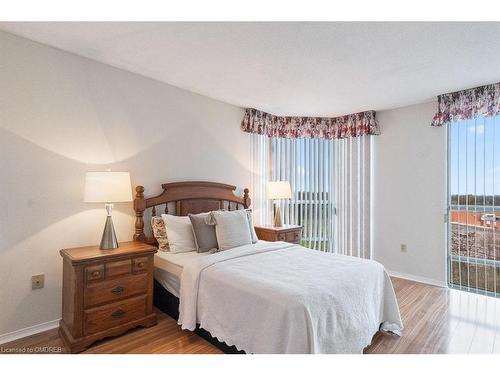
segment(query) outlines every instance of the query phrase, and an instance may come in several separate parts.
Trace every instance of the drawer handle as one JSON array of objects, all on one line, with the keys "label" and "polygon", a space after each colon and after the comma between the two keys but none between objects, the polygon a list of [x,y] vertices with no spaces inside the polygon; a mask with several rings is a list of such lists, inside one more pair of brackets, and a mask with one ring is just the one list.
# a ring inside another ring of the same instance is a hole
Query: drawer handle
[{"label": "drawer handle", "polygon": [[125,315],[127,313],[124,310],[120,309],[119,309],[115,311],[111,314],[112,319],[113,318],[114,319],[119,318]]},{"label": "drawer handle", "polygon": [[138,268],[143,268],[145,265],[145,263],[143,262],[138,262],[137,265]]},{"label": "drawer handle", "polygon": [[100,271],[93,271],[91,275],[93,277],[98,277],[100,275]]},{"label": "drawer handle", "polygon": [[117,286],[111,290],[114,294],[118,295],[122,294],[125,290],[125,288],[121,286]]}]

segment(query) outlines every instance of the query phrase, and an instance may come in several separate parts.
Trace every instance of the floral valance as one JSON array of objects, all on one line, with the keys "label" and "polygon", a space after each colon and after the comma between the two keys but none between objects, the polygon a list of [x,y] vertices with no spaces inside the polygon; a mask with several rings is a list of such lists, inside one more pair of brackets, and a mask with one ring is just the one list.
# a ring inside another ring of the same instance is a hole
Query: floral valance
[{"label": "floral valance", "polygon": [[496,83],[469,89],[445,94],[438,96],[438,111],[434,117],[431,126],[441,126],[449,122],[476,118],[494,116],[500,114],[500,83]]},{"label": "floral valance", "polygon": [[369,111],[332,118],[314,117],[283,117],[274,115],[255,109],[246,109],[244,117],[241,124],[241,129],[246,132],[264,135],[271,137],[294,138],[316,138],[333,139],[355,137],[373,134],[380,134],[379,127],[375,117],[375,111]]}]

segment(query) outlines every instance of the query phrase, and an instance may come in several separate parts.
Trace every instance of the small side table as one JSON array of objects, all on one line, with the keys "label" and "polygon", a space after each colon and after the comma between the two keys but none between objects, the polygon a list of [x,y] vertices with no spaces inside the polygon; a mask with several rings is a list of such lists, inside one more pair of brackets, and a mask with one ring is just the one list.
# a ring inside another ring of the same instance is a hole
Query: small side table
[{"label": "small side table", "polygon": [[153,277],[154,255],[157,251],[156,247],[140,242],[131,242],[119,243],[119,248],[111,250],[100,250],[98,246],[92,246],[60,250],[63,261],[63,282],[62,317],[59,330],[60,336],[71,353],[83,351],[94,342],[108,336],[117,336],[135,327],[140,326],[148,327],[157,324],[156,316],[152,309],[153,299]]},{"label": "small side table", "polygon": [[301,239],[302,226],[290,225],[284,225],[280,227],[266,226],[255,226],[255,230],[258,238],[262,240],[274,242],[275,241],[283,241],[291,243],[299,244]]}]

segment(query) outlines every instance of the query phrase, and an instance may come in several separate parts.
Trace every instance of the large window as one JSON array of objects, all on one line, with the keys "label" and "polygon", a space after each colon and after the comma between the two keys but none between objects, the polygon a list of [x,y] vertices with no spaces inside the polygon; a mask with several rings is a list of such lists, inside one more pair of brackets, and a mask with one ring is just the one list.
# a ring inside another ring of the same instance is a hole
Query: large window
[{"label": "large window", "polygon": [[448,127],[449,156],[448,160],[449,198],[448,204],[449,208],[449,284],[456,288],[488,294],[499,295],[500,291],[500,116],[453,122]]},{"label": "large window", "polygon": [[266,196],[266,187],[269,181],[285,180],[290,182],[292,193],[292,199],[279,201],[284,223],[303,226],[302,245],[315,249],[366,258],[371,258],[370,186],[371,176],[370,160],[371,136],[361,136],[330,140],[315,138],[270,138],[264,135],[252,134],[252,160],[253,188],[252,205],[254,212],[254,218],[258,224],[270,224],[273,206]]}]

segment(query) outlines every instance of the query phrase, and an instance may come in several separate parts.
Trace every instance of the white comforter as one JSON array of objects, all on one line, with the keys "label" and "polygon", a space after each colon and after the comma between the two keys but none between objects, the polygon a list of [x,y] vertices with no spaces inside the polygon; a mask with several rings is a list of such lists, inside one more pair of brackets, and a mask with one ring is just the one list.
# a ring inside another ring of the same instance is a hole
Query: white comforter
[{"label": "white comforter", "polygon": [[184,267],[181,277],[179,323],[183,329],[194,330],[197,323],[220,340],[248,353],[359,353],[370,344],[373,336],[380,328],[397,333],[403,328],[397,303],[391,281],[383,266],[374,261],[310,250],[303,247],[282,242],[270,242],[260,241],[256,244],[244,246],[198,258]]}]

